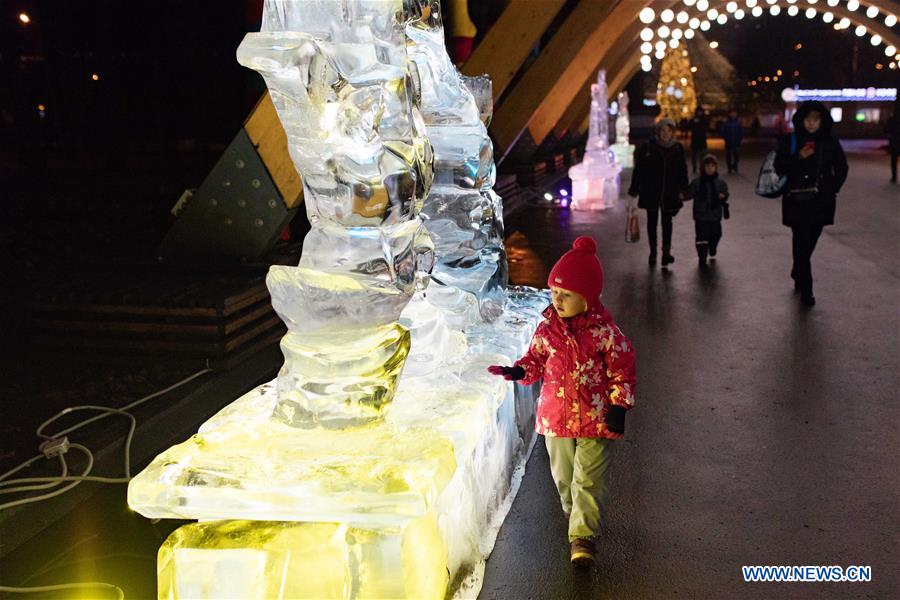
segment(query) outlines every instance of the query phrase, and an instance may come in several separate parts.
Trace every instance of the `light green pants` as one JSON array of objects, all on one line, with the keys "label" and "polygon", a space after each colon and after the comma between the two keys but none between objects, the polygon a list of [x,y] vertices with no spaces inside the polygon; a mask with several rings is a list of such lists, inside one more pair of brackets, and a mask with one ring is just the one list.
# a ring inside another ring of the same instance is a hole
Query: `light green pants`
[{"label": "light green pants", "polygon": [[563,511],[570,514],[568,534],[570,542],[580,538],[590,538],[597,534],[600,517],[600,507],[606,494],[605,475],[610,459],[609,439],[544,437],[549,456],[552,476],[560,496]]}]

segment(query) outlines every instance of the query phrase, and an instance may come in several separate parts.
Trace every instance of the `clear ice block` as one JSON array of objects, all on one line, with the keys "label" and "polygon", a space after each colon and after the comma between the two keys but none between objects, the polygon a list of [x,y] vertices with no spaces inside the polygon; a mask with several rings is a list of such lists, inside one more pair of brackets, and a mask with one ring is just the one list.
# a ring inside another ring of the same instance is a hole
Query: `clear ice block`
[{"label": "clear ice block", "polygon": [[409,334],[396,322],[418,285],[419,274],[430,269],[435,251],[418,216],[431,185],[433,158],[419,107],[422,94],[409,57],[407,32],[428,16],[429,5],[410,0],[266,0],[261,33],[248,33],[237,52],[239,63],[262,73],[287,136],[289,152],[304,182],[304,202],[312,228],[305,241],[299,267],[273,267],[267,280],[276,310],[290,330],[282,344],[286,362],[279,375],[277,417],[294,427],[343,427],[371,423],[391,401],[409,346]]}]

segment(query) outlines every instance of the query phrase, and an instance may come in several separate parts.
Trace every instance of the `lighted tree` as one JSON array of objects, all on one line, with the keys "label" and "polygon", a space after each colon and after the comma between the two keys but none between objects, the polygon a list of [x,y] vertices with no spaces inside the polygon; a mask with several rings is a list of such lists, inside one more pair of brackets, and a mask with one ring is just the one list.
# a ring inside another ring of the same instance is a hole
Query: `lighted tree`
[{"label": "lighted tree", "polygon": [[687,50],[683,48],[671,49],[663,59],[660,69],[660,77],[657,86],[657,102],[660,109],[660,118],[671,118],[677,123],[684,118],[690,118],[694,113],[697,107],[697,97]]}]

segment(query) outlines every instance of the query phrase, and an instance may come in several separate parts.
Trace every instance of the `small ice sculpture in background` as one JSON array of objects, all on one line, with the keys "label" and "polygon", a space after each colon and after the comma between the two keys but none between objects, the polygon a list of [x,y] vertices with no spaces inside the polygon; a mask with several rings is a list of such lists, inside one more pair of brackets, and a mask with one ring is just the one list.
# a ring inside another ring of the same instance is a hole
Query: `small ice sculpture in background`
[{"label": "small ice sculpture in background", "polygon": [[624,169],[633,168],[635,146],[629,143],[630,129],[630,119],[628,105],[630,100],[627,91],[619,92],[617,100],[618,110],[615,129],[616,141],[610,148],[615,153],[616,160]]},{"label": "small ice sculpture in background", "polygon": [[411,22],[407,27],[409,56],[416,65],[422,92],[421,110],[434,155],[434,181],[422,211],[423,221],[434,243],[436,263],[430,278],[444,289],[429,288],[430,300],[445,309],[449,303],[465,302],[460,293],[473,294],[482,320],[492,321],[499,317],[505,304],[508,279],[507,263],[503,240],[502,202],[492,189],[496,176],[492,144],[486,129],[492,115],[492,87],[489,77],[462,77],[447,54],[439,1],[435,0],[420,0],[430,7],[427,18]]},{"label": "small ice sculpture in background", "polygon": [[597,82],[591,86],[592,97],[588,139],[583,162],[570,168],[569,175],[572,181],[572,208],[582,210],[601,210],[613,206],[619,195],[619,174],[622,170],[609,146],[609,120],[606,77],[606,70],[600,69]]}]

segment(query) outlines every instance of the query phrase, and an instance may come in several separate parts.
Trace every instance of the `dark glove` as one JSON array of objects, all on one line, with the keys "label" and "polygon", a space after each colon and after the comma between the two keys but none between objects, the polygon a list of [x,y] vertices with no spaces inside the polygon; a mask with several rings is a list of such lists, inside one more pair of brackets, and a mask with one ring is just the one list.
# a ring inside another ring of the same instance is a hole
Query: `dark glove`
[{"label": "dark glove", "polygon": [[722,207],[723,209],[723,216],[725,220],[730,219],[730,211],[729,206],[727,203],[723,203]]},{"label": "dark glove", "polygon": [[618,405],[611,405],[608,410],[605,417],[605,423],[609,431],[619,434],[624,434],[626,409]]},{"label": "dark glove", "polygon": [[526,373],[523,367],[518,366],[508,367],[496,365],[488,366],[488,372],[494,375],[503,376],[506,381],[516,381],[524,379]]}]

